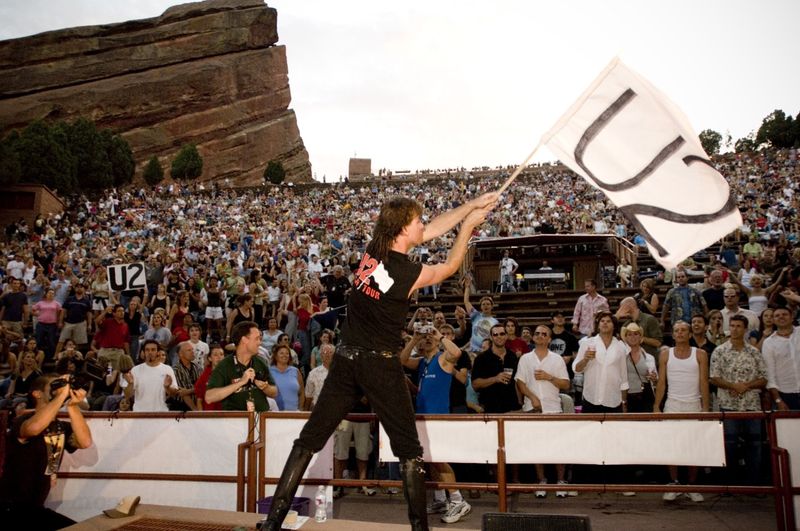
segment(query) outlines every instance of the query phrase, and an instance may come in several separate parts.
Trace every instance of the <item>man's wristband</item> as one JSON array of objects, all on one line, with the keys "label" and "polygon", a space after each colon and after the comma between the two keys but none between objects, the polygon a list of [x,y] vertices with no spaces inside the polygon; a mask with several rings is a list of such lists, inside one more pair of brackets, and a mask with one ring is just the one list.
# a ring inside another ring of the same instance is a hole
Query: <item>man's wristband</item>
[{"label": "man's wristband", "polygon": [[780,398],[776,398],[775,400],[774,398],[774,402],[777,404],[779,404],[783,402],[784,401]]}]

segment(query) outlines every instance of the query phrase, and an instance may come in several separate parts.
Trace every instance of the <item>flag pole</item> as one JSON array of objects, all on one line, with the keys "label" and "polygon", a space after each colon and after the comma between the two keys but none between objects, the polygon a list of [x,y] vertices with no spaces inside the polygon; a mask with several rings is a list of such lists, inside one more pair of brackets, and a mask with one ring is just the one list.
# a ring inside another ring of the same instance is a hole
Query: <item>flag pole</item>
[{"label": "flag pole", "polygon": [[515,179],[527,165],[541,146],[543,142],[540,140],[539,142],[523,163],[519,165],[511,175],[504,183],[498,191],[497,194],[502,194],[511,184]]}]

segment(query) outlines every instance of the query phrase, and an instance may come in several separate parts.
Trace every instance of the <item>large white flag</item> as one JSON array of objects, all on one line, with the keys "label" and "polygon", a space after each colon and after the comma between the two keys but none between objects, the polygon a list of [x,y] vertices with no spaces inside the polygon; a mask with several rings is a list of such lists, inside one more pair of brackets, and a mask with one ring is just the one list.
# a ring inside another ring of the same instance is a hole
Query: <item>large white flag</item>
[{"label": "large white flag", "polygon": [[541,140],[563,163],[606,194],[646,239],[651,253],[663,267],[672,268],[697,251],[710,245],[742,224],[742,219],[727,182],[713,167],[685,116],[679,108],[642,77],[615,59]]}]

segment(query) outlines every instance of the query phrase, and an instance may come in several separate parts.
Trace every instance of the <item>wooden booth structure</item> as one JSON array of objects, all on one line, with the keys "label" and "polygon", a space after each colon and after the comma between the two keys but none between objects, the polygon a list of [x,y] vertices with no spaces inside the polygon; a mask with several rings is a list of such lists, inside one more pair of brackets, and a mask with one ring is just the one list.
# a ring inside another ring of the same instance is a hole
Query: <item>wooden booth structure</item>
[{"label": "wooden booth structure", "polygon": [[519,265],[515,277],[516,290],[521,291],[568,290],[581,290],[585,280],[594,279],[600,289],[614,287],[616,282],[616,267],[624,257],[633,268],[632,278],[637,278],[636,251],[633,244],[612,234],[572,234],[568,235],[543,234],[531,236],[481,239],[472,242],[463,267],[473,272],[477,290],[496,292],[500,281],[500,263],[505,250]]}]

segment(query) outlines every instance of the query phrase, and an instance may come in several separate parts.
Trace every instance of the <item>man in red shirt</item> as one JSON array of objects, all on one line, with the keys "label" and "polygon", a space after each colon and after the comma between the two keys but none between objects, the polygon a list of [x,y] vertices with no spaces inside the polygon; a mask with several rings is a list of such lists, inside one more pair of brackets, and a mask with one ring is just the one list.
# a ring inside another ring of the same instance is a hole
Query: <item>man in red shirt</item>
[{"label": "man in red shirt", "polygon": [[97,332],[95,338],[99,348],[98,354],[98,358],[106,357],[111,363],[114,370],[118,370],[120,357],[124,354],[130,356],[129,349],[130,336],[128,326],[124,319],[125,315],[124,307],[120,304],[116,304],[113,308],[109,307],[98,315],[96,319]]}]

